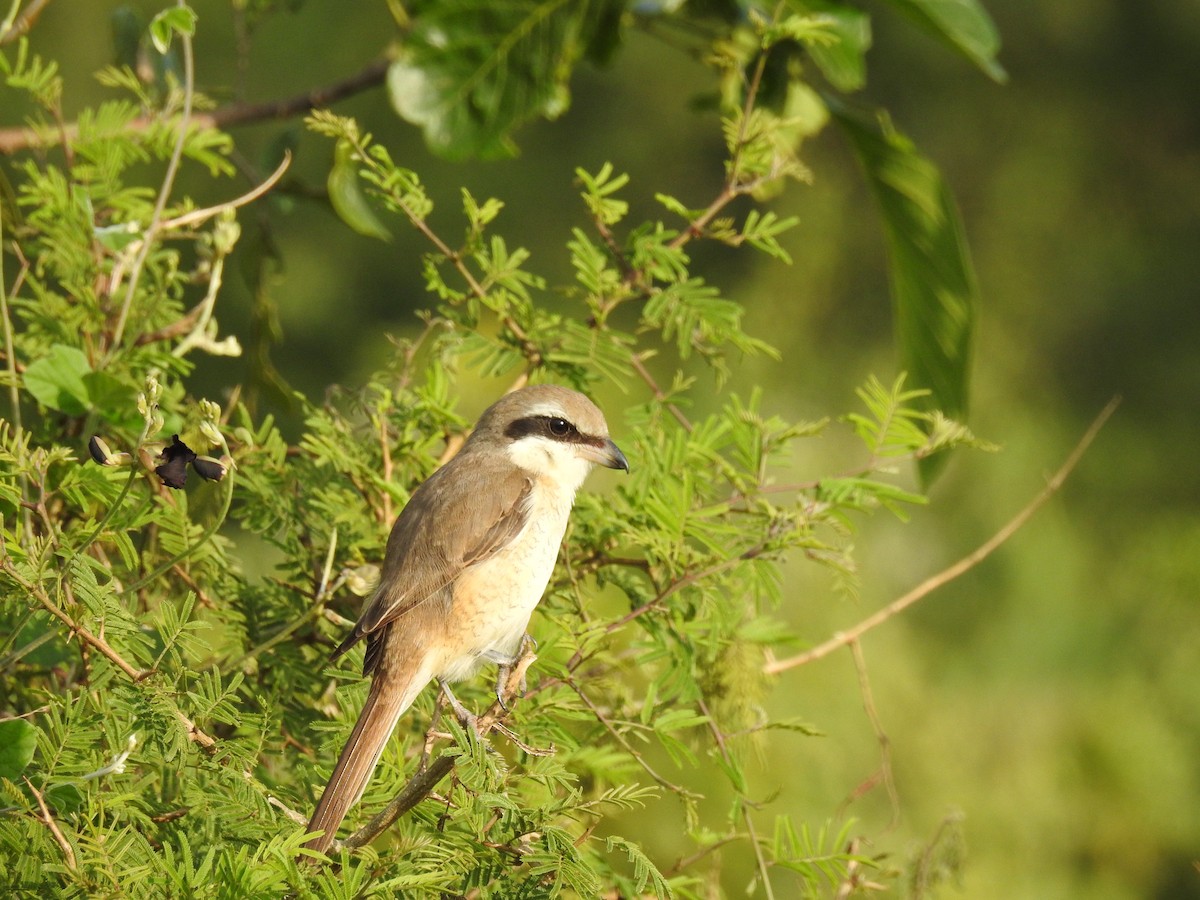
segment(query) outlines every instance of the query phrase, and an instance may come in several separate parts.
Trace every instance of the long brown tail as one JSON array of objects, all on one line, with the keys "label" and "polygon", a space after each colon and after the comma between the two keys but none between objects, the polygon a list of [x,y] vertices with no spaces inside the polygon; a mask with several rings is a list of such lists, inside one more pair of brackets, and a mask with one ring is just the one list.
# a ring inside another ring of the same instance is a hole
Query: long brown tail
[{"label": "long brown tail", "polygon": [[381,671],[376,674],[360,716],[340,756],[307,827],[308,832],[321,831],[325,833],[306,842],[304,846],[320,852],[326,851],[332,843],[338,828],[348,811],[360,798],[399,719],[429,679],[411,670],[404,672]]}]

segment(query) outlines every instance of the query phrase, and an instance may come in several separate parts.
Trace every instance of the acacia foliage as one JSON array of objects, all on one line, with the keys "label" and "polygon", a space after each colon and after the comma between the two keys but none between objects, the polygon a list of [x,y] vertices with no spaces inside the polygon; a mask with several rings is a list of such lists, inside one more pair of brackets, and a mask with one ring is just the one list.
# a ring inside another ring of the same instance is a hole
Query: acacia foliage
[{"label": "acacia foliage", "polygon": [[[835,18],[807,12],[740,22],[723,54],[726,179],[699,210],[661,194],[662,219],[628,221],[630,183],[610,167],[578,172],[581,223],[562,239],[575,281],[548,286],[520,245],[500,229],[503,202],[460,194],[461,233],[449,238],[428,224],[435,198],[352,120],[319,111],[307,123],[336,147],[333,192],[342,216],[368,215],[415,228],[430,242],[422,264],[431,306],[383,371],[318,403],[302,397],[304,432],[293,442],[231,392],[214,403],[188,391],[196,355],[240,353],[238,338],[220,334],[216,313],[226,258],[241,237],[236,202],[203,208],[172,191],[178,165],[202,166],[214,180],[231,175],[229,134],[194,123],[189,41],[196,20],[177,6],[148,26],[158,52],[183,47],[184,74],[152,86],[125,67],[101,73],[117,98],[83,114],[56,154],[28,158],[13,168],[14,202],[4,207],[1,292],[8,415],[0,425],[0,669],[6,720],[0,722],[0,882],[7,891],[86,896],[354,896],[422,893],[462,896],[703,896],[720,878],[722,854],[752,857],[758,880],[807,894],[853,886],[882,861],[861,855],[853,823],[799,823],[749,791],[754,736],[806,725],[765,719],[762,656],[797,640],[772,612],[790,597],[779,565],[800,556],[852,580],[851,527],[857,513],[924,501],[892,480],[894,467],[973,440],[963,427],[919,405],[927,392],[871,380],[845,424],[863,440],[863,455],[841,475],[795,480],[787,470],[796,445],[831,425],[783,421],[760,396],[727,387],[737,361],[772,348],[742,328],[743,303],[692,272],[691,246],[707,239],[788,261],[780,236],[796,223],[757,203],[734,215],[735,198],[762,198],[808,172],[797,155],[806,124],[794,105],[764,102],[772,61],[806,47],[845,83],[849,37]],[[486,747],[440,719],[432,690],[405,717],[350,824],[352,828],[402,790],[416,768],[452,759],[452,774],[375,843],[337,854],[338,868],[298,862],[304,821],[366,693],[352,666],[325,664],[374,576],[389,524],[413,487],[452,452],[466,428],[460,385],[476,377],[554,381],[629,399],[608,404],[610,421],[634,467],[627,481],[580,497],[553,582],[534,621],[538,659],[521,700]],[[693,852],[660,860],[618,832],[621,811],[669,803]],[[8,86],[29,92],[50,122],[61,121],[63,87],[52,64],[23,41],[2,62]],[[169,489],[157,469],[171,436],[221,463],[225,477]],[[247,576],[239,546],[253,538],[275,551],[270,577]],[[734,801],[717,814],[701,802],[717,781]],[[155,187],[145,183],[145,162],[160,162],[167,173]],[[91,462],[83,451],[92,434],[103,438]],[[544,302],[553,287],[570,305]]]}]

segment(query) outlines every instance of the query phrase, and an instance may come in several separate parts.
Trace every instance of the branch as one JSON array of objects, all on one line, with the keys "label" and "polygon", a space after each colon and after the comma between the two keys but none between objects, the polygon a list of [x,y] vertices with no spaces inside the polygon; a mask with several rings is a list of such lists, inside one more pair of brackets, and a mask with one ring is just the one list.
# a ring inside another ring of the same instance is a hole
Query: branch
[{"label": "branch", "polygon": [[[290,118],[304,114],[315,108],[323,107],[381,84],[385,78],[390,62],[387,58],[380,58],[370,63],[359,72],[341,81],[281,100],[256,103],[236,103],[192,116],[191,121],[200,128],[228,128],[265,121]],[[53,143],[52,137],[26,128],[0,129],[0,155],[10,155],[22,150],[44,147]],[[154,117],[139,117],[131,122],[129,128],[134,131],[144,131],[156,121]],[[64,137],[69,140],[77,136],[78,128],[73,122],[63,129]]]},{"label": "branch", "polygon": [[[49,5],[50,0],[33,0],[19,17],[14,19],[10,17],[7,21],[0,23],[0,46],[10,43],[22,37],[28,33],[36,22],[44,8]],[[12,10],[12,14],[16,13],[19,4],[15,4]]]},{"label": "branch", "polygon": [[[741,812],[748,836],[754,851],[758,875],[763,887],[767,900],[775,900],[769,870],[750,812],[750,805],[744,793],[739,790]],[[712,735],[717,748],[728,769],[734,771],[733,761],[725,737],[703,698],[699,698],[698,705],[700,710],[706,718],[708,727]]]},{"label": "branch", "polygon": [[77,623],[53,602],[41,586],[30,581],[22,576],[10,559],[6,558],[0,563],[0,569],[28,593],[37,599],[44,608],[63,623],[71,633],[76,634],[86,643],[93,647],[112,662],[134,682],[140,681],[148,675],[148,671],[136,669],[102,638],[95,635]]},{"label": "branch", "polygon": [[323,107],[383,83],[391,63],[388,58],[380,58],[371,62],[357,73],[333,84],[313,89],[306,93],[279,100],[260,103],[239,103],[219,108],[208,114],[196,117],[196,121],[216,128],[225,128],[264,121],[290,118],[305,114],[316,108]]},{"label": "branch", "polygon": [[[702,571],[689,572],[660,590],[654,597],[619,618],[608,623],[603,630],[606,635],[615,632],[634,620],[661,606],[664,601],[679,591],[698,582],[718,574],[743,562],[754,559],[762,554],[766,549],[765,544],[759,543],[732,557],[724,560]],[[568,674],[572,674],[590,657],[584,650],[579,648],[567,662],[565,667]],[[563,682],[557,678],[543,679],[531,693],[537,693],[549,687]],[[645,562],[634,560],[633,565],[645,566]]]},{"label": "branch", "polygon": [[[344,841],[340,846],[351,849],[365,846],[426,797],[442,779],[452,771],[457,761],[457,756],[443,753],[428,767],[418,771],[384,809]],[[522,687],[527,670],[536,659],[536,655],[528,648],[509,672],[503,687],[503,704],[498,700],[476,720],[476,730],[481,739],[500,726],[509,714],[508,706],[523,693]]]},{"label": "branch", "polygon": [[73,849],[56,823],[46,804],[42,793],[37,790],[28,778],[23,776],[26,785],[36,799],[41,812],[41,819],[47,826],[62,850],[67,867],[74,872],[77,868],[76,859]]},{"label": "branch", "polygon": [[975,550],[944,570],[932,576],[910,591],[848,630],[838,633],[823,643],[803,653],[787,659],[768,661],[763,668],[765,674],[775,674],[805,665],[825,657],[840,648],[855,643],[866,633],[902,612],[929,594],[975,567],[1002,545],[1034,515],[1062,486],[1118,405],[1120,398],[1115,398],[1108,403],[1089,427],[1061,467],[1049,480],[1044,488],[1015,516],[992,536]]},{"label": "branch", "polygon": [[638,752],[595,703],[587,695],[582,688],[575,680],[568,677],[566,682],[588,708],[599,723],[643,769],[655,782],[665,789],[678,796],[693,800],[703,799],[702,795],[670,781],[658,773],[645,759],[643,754]]},{"label": "branch", "polygon": [[[195,90],[194,54],[190,34],[180,34],[183,63],[183,104],[178,123],[178,133],[148,225],[144,232],[142,242],[131,267],[125,294],[106,355],[106,361],[119,350],[141,273],[161,226],[162,218],[178,172],[187,138],[188,129],[191,122]],[[67,141],[66,126],[62,126],[63,140]]]},{"label": "branch", "polygon": [[[5,557],[0,563],[0,569],[37,600],[49,612],[66,626],[70,632],[79,636],[82,641],[100,652],[136,684],[153,674],[152,670],[140,670],[135,668],[103,638],[93,634],[87,629],[77,623],[53,602],[41,586],[23,577],[9,558]],[[216,741],[201,729],[180,709],[173,705],[173,712],[178,721],[183,725],[189,739],[209,751],[216,746]]]}]

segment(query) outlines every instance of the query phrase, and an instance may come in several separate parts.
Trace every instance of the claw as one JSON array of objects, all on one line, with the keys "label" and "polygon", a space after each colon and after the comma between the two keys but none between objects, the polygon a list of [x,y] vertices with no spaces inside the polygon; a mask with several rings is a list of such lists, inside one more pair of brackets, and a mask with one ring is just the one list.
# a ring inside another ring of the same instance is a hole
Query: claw
[{"label": "claw", "polygon": [[[497,680],[495,690],[496,699],[502,709],[509,712],[509,707],[504,698],[504,689],[513,670],[525,655],[530,646],[537,648],[537,641],[526,632],[522,637],[516,653],[510,657],[494,660],[498,663]],[[525,693],[527,689],[526,675],[523,670],[519,686],[521,694]]]},{"label": "claw", "polygon": [[448,683],[443,679],[438,679],[439,686],[461,725],[466,729],[473,733],[477,740],[482,740],[482,736],[479,730],[477,716],[467,710],[450,689]]}]

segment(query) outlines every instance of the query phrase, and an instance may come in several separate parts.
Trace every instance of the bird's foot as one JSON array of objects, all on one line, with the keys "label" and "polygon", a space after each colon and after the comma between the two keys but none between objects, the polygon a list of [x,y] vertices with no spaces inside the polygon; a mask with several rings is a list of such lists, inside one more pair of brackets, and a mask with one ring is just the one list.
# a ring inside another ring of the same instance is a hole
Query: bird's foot
[{"label": "bird's foot", "polygon": [[[512,657],[503,657],[495,660],[498,664],[497,678],[495,690],[496,699],[502,709],[508,712],[509,708],[504,698],[505,691],[510,676],[513,670],[521,661],[531,647],[536,648],[538,642],[527,633],[522,636],[517,652]],[[527,665],[520,673],[519,691],[523,695],[527,689],[526,671]]]},{"label": "bird's foot", "polygon": [[438,682],[442,692],[462,727],[474,735],[477,740],[482,740],[478,725],[478,717],[467,709],[457,698],[451,690],[447,682],[443,679],[439,679]]}]

